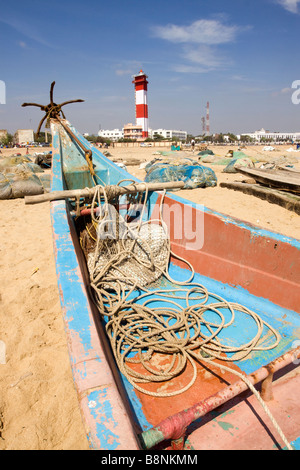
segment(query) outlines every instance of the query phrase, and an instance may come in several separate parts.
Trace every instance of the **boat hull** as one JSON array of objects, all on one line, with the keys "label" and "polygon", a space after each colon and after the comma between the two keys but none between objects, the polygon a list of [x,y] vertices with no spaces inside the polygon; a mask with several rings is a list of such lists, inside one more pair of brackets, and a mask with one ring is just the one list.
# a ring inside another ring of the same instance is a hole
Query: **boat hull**
[{"label": "boat hull", "polygon": [[[145,443],[144,434],[163,423],[165,419],[194,407],[200,402],[207,403],[209,397],[225,393],[227,380],[231,385],[237,382],[236,377],[228,374],[222,379],[218,370],[209,376],[202,366],[198,368],[199,381],[191,394],[170,399],[149,397],[137,392],[118,370],[97,309],[91,299],[89,288],[89,278],[84,257],[78,241],[74,219],[71,215],[72,209],[67,201],[51,202],[51,213],[58,282],[73,375],[84,422],[91,448],[115,450],[140,449]],[[234,367],[237,371],[250,375],[273,362],[282,362],[282,357],[297,348],[300,328],[299,306],[300,290],[300,245],[299,241],[257,228],[240,221],[185,200],[174,194],[168,194],[164,201],[164,217],[169,229],[172,250],[174,254],[192,263],[196,279],[213,291],[231,301],[243,303],[263,315],[279,329],[283,339],[275,350],[256,354]],[[52,121],[53,147],[52,178],[52,191],[69,188],[69,182],[72,177],[72,159],[68,160],[69,150],[72,144],[56,123]],[[120,180],[133,177],[104,157],[98,150],[93,150],[93,156],[100,170],[100,176],[106,184],[115,184]],[[202,449],[208,446],[203,436],[204,425],[197,417],[192,423],[187,442],[197,449]],[[187,266],[175,256],[171,261],[171,272],[181,280],[189,277]],[[157,218],[161,193],[151,194],[149,217]],[[75,176],[72,184],[73,188],[81,187],[86,180],[84,160],[79,165],[83,170],[83,176]],[[298,356],[296,352],[284,367],[297,366]],[[296,442],[300,432],[294,428],[288,439]],[[180,227],[172,222],[174,215],[181,221]],[[88,146],[84,138],[72,127],[73,132]],[[216,401],[210,412],[221,404]],[[228,442],[228,448],[234,448],[234,442]],[[209,427],[213,426],[212,421],[207,420]],[[176,431],[171,439],[176,441]],[[215,449],[219,444],[214,441]],[[186,426],[181,432],[187,432]],[[266,448],[273,444],[267,443]]]}]

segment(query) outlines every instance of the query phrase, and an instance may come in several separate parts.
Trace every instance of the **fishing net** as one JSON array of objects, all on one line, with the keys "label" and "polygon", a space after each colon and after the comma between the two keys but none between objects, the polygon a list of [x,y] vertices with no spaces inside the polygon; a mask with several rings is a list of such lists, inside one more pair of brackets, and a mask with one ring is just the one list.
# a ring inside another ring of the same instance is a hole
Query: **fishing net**
[{"label": "fishing net", "polygon": [[228,163],[232,160],[230,159],[224,159],[218,156],[214,155],[205,155],[198,158],[199,162],[215,164],[225,164],[225,162]]},{"label": "fishing net", "polygon": [[19,174],[27,172],[28,173],[43,173],[44,171],[41,167],[34,163],[30,162],[17,163],[16,165],[12,166],[7,166],[2,169],[2,173],[5,174]]},{"label": "fishing net", "polygon": [[217,185],[217,178],[214,171],[210,168],[201,165],[197,162],[186,158],[178,161],[166,162],[157,162],[145,168],[147,173],[144,182],[159,182],[184,181],[184,189],[191,189],[198,188],[213,187]]},{"label": "fishing net", "polygon": [[[143,286],[147,285],[159,278],[166,267],[166,263],[168,258],[168,243],[167,236],[162,226],[157,224],[140,223],[136,224],[127,224],[124,219],[117,211],[113,205],[106,203],[101,210],[101,222],[97,227],[97,249],[93,252],[88,254],[87,263],[90,272],[96,277],[106,272],[105,277],[108,282],[104,287],[109,288],[112,282],[113,287],[117,289],[116,279],[123,284],[125,288],[129,288],[137,283]],[[107,267],[111,266],[108,273]]]},{"label": "fishing net", "polygon": [[35,195],[44,193],[44,189],[42,184],[39,178],[33,173],[29,173],[25,173],[13,174],[6,174],[0,173],[0,199],[11,199],[20,198],[24,197],[28,195]]},{"label": "fishing net", "polygon": [[224,173],[237,173],[237,168],[240,167],[254,168],[255,166],[251,159],[247,158],[240,158],[238,159],[233,159],[223,170]]},{"label": "fishing net", "polygon": [[1,172],[6,169],[9,168],[13,167],[17,165],[25,163],[29,163],[31,162],[30,158],[29,158],[25,156],[10,156],[12,157],[7,157],[0,159],[0,170]]},{"label": "fishing net", "polygon": [[199,156],[214,155],[215,155],[213,151],[209,149],[204,150],[200,151],[197,155]]},{"label": "fishing net", "polygon": [[162,155],[162,153],[161,152],[159,157],[156,157],[145,165],[144,164],[144,168],[147,174],[151,170],[156,167],[155,166],[159,164],[162,165],[171,165],[175,166],[190,165],[197,165],[198,163],[194,160],[189,157],[184,155],[179,157],[175,156],[171,157],[168,153],[174,153],[172,152],[165,152],[166,155]]},{"label": "fishing net", "polygon": [[[250,160],[250,162],[254,163],[258,161],[256,157],[247,156],[243,152],[239,151],[230,151],[224,156],[226,157],[222,157],[211,154],[200,155],[198,160],[202,163],[210,163],[216,165],[221,165],[228,166],[228,170],[232,169],[233,164],[232,162],[236,163],[237,159],[238,160],[244,161],[245,159]],[[235,172],[234,170],[232,171],[226,171],[229,172]]]},{"label": "fishing net", "polygon": [[13,160],[15,164],[11,166],[7,165],[12,162],[6,159],[6,165],[2,164],[2,172],[0,172],[0,200],[22,198],[26,196],[42,194],[46,191],[50,190],[50,175],[42,175],[43,171],[39,166],[30,161],[20,162],[20,160]]}]

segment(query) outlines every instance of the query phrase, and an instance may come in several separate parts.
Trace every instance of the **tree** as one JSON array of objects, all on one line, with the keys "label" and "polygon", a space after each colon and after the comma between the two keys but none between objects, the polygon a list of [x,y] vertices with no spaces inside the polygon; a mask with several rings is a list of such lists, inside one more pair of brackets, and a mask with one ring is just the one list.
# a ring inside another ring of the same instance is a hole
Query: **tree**
[{"label": "tree", "polygon": [[224,137],[222,133],[218,134],[216,134],[213,139],[215,141],[213,142],[220,143],[224,143]]},{"label": "tree", "polygon": [[203,137],[203,141],[208,142],[212,142],[214,138],[213,137],[212,135],[208,135]]},{"label": "tree", "polygon": [[13,135],[9,133],[6,133],[8,134],[0,139],[0,143],[4,146],[8,146],[12,144],[13,140]]},{"label": "tree", "polygon": [[165,138],[160,134],[154,134],[153,139],[154,141],[158,141],[165,140]]},{"label": "tree", "polygon": [[[41,131],[38,138],[36,134],[34,136],[35,142],[42,143],[46,142],[46,133]],[[49,145],[52,141],[52,134],[49,132],[47,132],[47,138]]]},{"label": "tree", "polygon": [[244,142],[248,142],[250,143],[254,141],[255,140],[248,135],[242,135],[241,137],[241,141]]},{"label": "tree", "polygon": [[232,133],[228,133],[226,134],[228,137],[230,142],[236,142],[238,139],[236,135]]}]

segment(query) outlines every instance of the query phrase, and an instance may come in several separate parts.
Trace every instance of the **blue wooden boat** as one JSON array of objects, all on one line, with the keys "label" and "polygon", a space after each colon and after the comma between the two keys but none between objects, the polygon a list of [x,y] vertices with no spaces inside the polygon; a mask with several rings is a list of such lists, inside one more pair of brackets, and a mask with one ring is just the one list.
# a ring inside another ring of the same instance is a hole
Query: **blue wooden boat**
[{"label": "blue wooden boat", "polygon": [[[219,341],[227,347],[216,360],[210,349],[203,349],[199,361],[187,361],[181,373],[165,381],[137,384],[126,376],[117,364],[114,349],[105,331],[108,320],[92,299],[91,283],[86,260],[78,238],[79,228],[87,212],[82,198],[72,199],[63,196],[51,202],[54,248],[59,289],[72,370],[88,441],[92,449],[118,450],[161,449],[259,449],[300,448],[300,408],[297,391],[300,384],[299,365],[300,349],[300,241],[261,229],[181,198],[177,192],[167,192],[163,200],[163,217],[170,215],[165,222],[168,226],[172,254],[168,268],[169,279],[157,279],[153,292],[153,304],[150,292],[147,306],[166,308],[167,299],[161,293],[161,300],[156,300],[157,291],[170,289],[174,299],[185,309],[195,312],[200,290],[196,287],[187,302],[185,295],[174,294],[175,287],[191,277],[190,264],[195,268],[191,286],[205,286],[208,292],[207,305],[216,305],[221,297],[236,308],[237,321],[223,331],[219,326],[229,322],[224,309],[220,306],[225,318],[223,322],[213,307],[205,307],[201,315],[202,343],[211,334],[220,336]],[[93,146],[66,120],[51,119],[53,157],[51,195],[68,190],[81,190],[95,187],[95,182],[103,186],[116,185],[122,180],[138,181],[104,156],[101,151]],[[163,195],[161,191],[148,193],[147,218],[157,219]],[[164,371],[167,353],[156,353],[151,370]],[[248,343],[247,355],[234,352],[237,345]],[[140,292],[132,291],[130,296],[137,305],[141,305]],[[255,337],[260,326],[262,330],[261,337],[249,346],[250,338]],[[189,319],[190,330],[194,333],[198,326]],[[133,364],[134,371],[139,374],[144,366]],[[259,317],[249,318],[249,310]],[[118,210],[128,213],[128,206]],[[239,308],[240,304],[246,308],[246,313]],[[186,341],[186,334],[179,339]]]}]

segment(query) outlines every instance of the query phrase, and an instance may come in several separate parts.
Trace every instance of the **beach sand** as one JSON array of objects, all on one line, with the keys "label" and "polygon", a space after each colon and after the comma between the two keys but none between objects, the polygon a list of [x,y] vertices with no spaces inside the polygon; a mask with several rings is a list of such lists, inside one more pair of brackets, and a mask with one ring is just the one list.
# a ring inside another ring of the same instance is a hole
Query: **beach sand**
[{"label": "beach sand", "polygon": [[[2,216],[0,231],[1,242],[0,273],[0,341],[6,348],[5,361],[0,362],[0,450],[56,450],[89,449],[82,421],[72,377],[57,285],[53,251],[49,203],[31,206],[25,205],[23,199],[0,201]],[[250,195],[218,187],[182,191],[175,193],[209,208],[243,220],[262,228],[300,239],[300,215]],[[110,148],[109,152],[115,157],[124,159],[132,158],[149,161],[154,158],[153,152],[161,149],[140,148]],[[267,159],[283,155],[294,157],[300,154],[287,152],[288,146],[279,146],[272,152],[263,152],[261,147],[248,147],[242,151],[251,157],[260,154]],[[219,182],[224,181],[242,181],[243,175],[222,173],[223,166],[204,164],[214,169]],[[146,173],[137,166],[126,166],[130,173],[142,179]],[[224,156],[232,146],[210,147],[216,155]],[[4,150],[2,155],[11,154],[12,150]],[[300,169],[299,162],[294,166]]]}]

